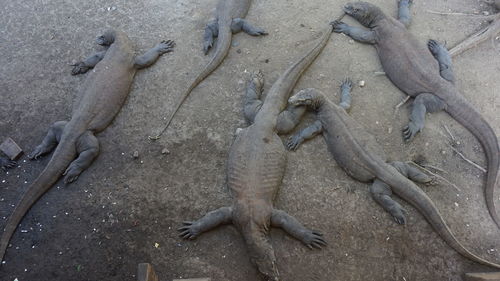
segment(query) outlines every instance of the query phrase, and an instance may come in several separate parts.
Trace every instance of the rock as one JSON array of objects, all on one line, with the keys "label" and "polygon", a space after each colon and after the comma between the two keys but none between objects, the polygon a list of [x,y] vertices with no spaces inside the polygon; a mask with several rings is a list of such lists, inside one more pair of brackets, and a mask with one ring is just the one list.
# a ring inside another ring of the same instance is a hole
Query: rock
[{"label": "rock", "polygon": [[466,272],[464,281],[500,281],[500,272],[490,272],[486,273],[467,273]]},{"label": "rock", "polygon": [[170,152],[167,148],[163,148],[161,152],[163,154],[170,154]]},{"label": "rock", "polygon": [[137,159],[139,156],[139,152],[138,151],[134,151],[133,154],[133,158]]},{"label": "rock", "polygon": [[360,87],[364,87],[365,86],[365,82],[366,81],[362,80],[358,82],[360,83],[358,84]]},{"label": "rock", "polygon": [[21,148],[9,137],[1,144],[0,145],[0,150],[4,153],[12,160],[16,160],[22,153],[23,152]]}]

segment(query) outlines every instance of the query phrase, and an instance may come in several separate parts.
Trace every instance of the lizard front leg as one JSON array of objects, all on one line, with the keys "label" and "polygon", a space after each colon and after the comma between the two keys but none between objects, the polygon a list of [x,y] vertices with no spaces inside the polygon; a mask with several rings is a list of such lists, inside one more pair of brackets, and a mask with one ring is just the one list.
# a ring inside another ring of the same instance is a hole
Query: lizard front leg
[{"label": "lizard front leg", "polygon": [[360,28],[356,27],[350,26],[341,21],[336,20],[330,23],[333,25],[333,31],[337,33],[343,33],[346,35],[359,42],[369,44],[374,44],[376,43],[375,34],[373,31]]},{"label": "lizard front leg", "polygon": [[409,11],[410,5],[413,1],[414,0],[399,0],[398,3],[398,20],[402,23],[407,27],[409,26],[411,20],[410,9]]},{"label": "lizard front leg", "polygon": [[71,74],[74,75],[83,74],[96,66],[104,57],[106,53],[106,50],[99,52],[92,55],[80,62],[78,62],[72,65],[73,67]]},{"label": "lizard front leg", "polygon": [[0,157],[0,166],[4,171],[11,168],[15,167],[17,164],[16,162],[9,159],[8,158]]},{"label": "lizard front leg", "polygon": [[287,149],[289,150],[296,151],[300,144],[306,140],[311,139],[317,135],[322,132],[323,128],[321,122],[318,120],[311,125],[303,129],[298,133],[290,137],[287,143]]},{"label": "lizard front leg", "polygon": [[134,67],[137,69],[142,69],[150,66],[155,63],[160,56],[166,53],[173,51],[174,45],[175,47],[175,42],[171,40],[164,40],[158,44],[154,47],[145,52],[143,55],[139,56],[138,55],[135,59]]},{"label": "lizard front leg", "polygon": [[455,82],[454,74],[452,68],[452,64],[451,57],[446,47],[440,44],[434,40],[429,40],[427,45],[430,51],[435,58],[439,64],[439,68],[441,77],[453,83]]}]

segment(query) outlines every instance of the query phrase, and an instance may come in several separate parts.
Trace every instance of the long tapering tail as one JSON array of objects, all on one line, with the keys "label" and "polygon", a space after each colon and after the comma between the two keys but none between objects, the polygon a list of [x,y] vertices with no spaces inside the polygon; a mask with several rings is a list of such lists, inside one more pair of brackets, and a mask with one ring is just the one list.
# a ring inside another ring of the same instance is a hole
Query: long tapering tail
[{"label": "long tapering tail", "polygon": [[266,234],[262,231],[262,227],[260,227],[254,222],[250,222],[245,229],[240,230],[244,238],[250,257],[251,261],[257,266],[258,270],[266,281],[280,281],[279,272],[276,263],[276,259],[273,248]]},{"label": "long tapering tail", "polygon": [[8,244],[18,225],[31,207],[59,178],[76,155],[75,140],[73,139],[65,139],[63,138],[57,147],[51,159],[45,168],[23,195],[20,202],[17,205],[8,220],[0,240],[0,260],[3,260]]},{"label": "long tapering tail", "polygon": [[494,263],[486,260],[472,253],[461,244],[453,234],[444,220],[437,208],[429,197],[414,183],[399,173],[396,169],[389,165],[384,163],[374,166],[378,178],[391,186],[393,192],[412,205],[421,212],[434,229],[448,245],[463,256],[473,261],[496,268],[500,268],[500,264]]},{"label": "long tapering tail", "polygon": [[150,136],[149,139],[156,140],[160,138],[161,136],[167,129],[173,119],[173,118],[189,95],[192,91],[195,88],[208,76],[219,66],[227,55],[229,51],[232,39],[231,21],[227,21],[219,20],[219,31],[218,36],[217,45],[214,56],[210,61],[198,75],[195,79],[190,85],[188,89],[182,94],[180,98],[177,102],[173,110],[167,119],[166,123],[159,133],[155,136]]},{"label": "long tapering tail", "polygon": [[497,214],[494,201],[494,191],[498,174],[499,166],[500,162],[499,157],[500,151],[497,137],[490,125],[486,122],[478,111],[467,101],[460,95],[459,95],[452,101],[448,102],[448,106],[446,110],[451,116],[471,132],[479,141],[483,147],[486,155],[488,168],[485,190],[485,199],[488,210],[492,218],[500,229],[500,219]]}]

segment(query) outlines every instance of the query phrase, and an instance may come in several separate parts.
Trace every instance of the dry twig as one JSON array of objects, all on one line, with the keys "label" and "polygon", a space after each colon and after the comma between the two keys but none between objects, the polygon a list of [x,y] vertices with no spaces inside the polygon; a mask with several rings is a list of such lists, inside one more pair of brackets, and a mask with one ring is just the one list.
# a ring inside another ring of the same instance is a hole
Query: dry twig
[{"label": "dry twig", "polygon": [[397,105],[396,105],[393,113],[392,120],[393,118],[391,126],[388,130],[389,135],[391,133],[392,133],[394,125],[396,115],[398,114],[400,107],[404,105],[404,104],[412,97],[408,95]]},{"label": "dry twig", "polygon": [[441,180],[445,182],[454,188],[458,191],[459,191],[460,193],[461,189],[451,182],[449,181],[445,178],[435,173],[416,163],[412,161],[409,161],[405,163],[407,163],[411,164],[420,169]]},{"label": "dry twig", "polygon": [[452,146],[450,144],[450,148],[455,152],[464,160],[473,166],[485,173],[487,173],[487,170],[481,166],[472,161],[467,158],[460,152]]}]

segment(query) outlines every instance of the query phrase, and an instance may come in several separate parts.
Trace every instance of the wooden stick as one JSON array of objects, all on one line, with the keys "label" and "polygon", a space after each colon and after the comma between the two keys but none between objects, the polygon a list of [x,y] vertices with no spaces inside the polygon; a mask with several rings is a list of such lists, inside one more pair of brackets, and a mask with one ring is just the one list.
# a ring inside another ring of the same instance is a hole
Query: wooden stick
[{"label": "wooden stick", "polygon": [[451,49],[449,50],[450,56],[454,57],[474,47],[490,38],[494,38],[500,31],[500,13],[496,13],[498,14],[491,15],[494,19],[492,23],[489,25],[473,34],[461,42]]},{"label": "wooden stick", "polygon": [[395,106],[395,109],[393,113],[392,120],[392,124],[388,130],[389,135],[391,132],[392,134],[395,119],[397,114],[398,114],[399,110],[399,108],[407,102],[411,97],[412,96],[407,95],[399,104]]},{"label": "wooden stick", "polygon": [[478,169],[485,173],[487,173],[487,170],[481,166],[470,160],[465,157],[465,156],[452,146],[450,144],[450,148],[455,152],[464,160]]}]

